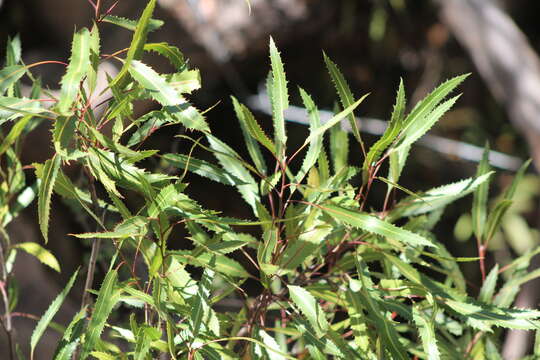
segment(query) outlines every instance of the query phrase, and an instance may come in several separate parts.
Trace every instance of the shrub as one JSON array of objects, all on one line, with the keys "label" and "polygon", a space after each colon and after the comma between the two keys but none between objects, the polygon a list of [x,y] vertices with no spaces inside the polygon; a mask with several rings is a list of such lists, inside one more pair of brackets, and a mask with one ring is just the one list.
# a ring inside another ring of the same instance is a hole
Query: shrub
[{"label": "shrub", "polygon": [[[407,113],[404,83],[400,83],[388,127],[378,141],[369,148],[363,141],[353,113],[365,97],[356,100],[337,66],[325,54],[324,58],[342,107],[328,122],[321,122],[316,105],[304,88],[298,90],[310,122],[309,134],[299,149],[288,149],[284,111],[289,104],[288,86],[279,52],[270,39],[271,72],[267,80],[274,131],[272,138],[263,131],[252,112],[233,97],[232,101],[250,160],[243,159],[236,150],[212,134],[203,114],[187,101],[186,96],[201,86],[198,70],[190,68],[180,49],[168,44],[146,42],[146,34],[162,24],[151,18],[156,0],[150,0],[138,22],[99,14],[93,27],[75,32],[71,55],[57,97],[42,88],[29,69],[42,63],[27,65],[21,63],[18,38],[8,41],[7,64],[0,72],[0,123],[7,129],[0,148],[2,159],[1,221],[4,238],[0,252],[3,284],[15,281],[9,273],[18,249],[29,252],[57,271],[60,267],[52,254],[37,243],[10,243],[4,227],[37,196],[40,229],[47,244],[51,195],[55,193],[97,223],[98,231],[73,235],[80,239],[91,239],[92,249],[86,279],[84,306],[63,331],[54,359],[86,358],[109,359],[289,359],[466,358],[497,358],[504,329],[537,329],[540,311],[510,307],[521,285],[538,274],[525,271],[536,250],[528,252],[503,268],[486,269],[484,259],[488,243],[495,234],[529,162],[523,166],[496,206],[489,210],[486,204],[491,173],[486,152],[474,178],[416,193],[397,185],[411,147],[460,97],[446,98],[468,75],[455,77],[443,83]],[[472,225],[478,244],[478,258],[454,258],[432,232],[449,203],[473,193]],[[186,194],[186,172],[235,188],[253,212],[252,219],[237,219],[204,207]],[[184,154],[139,149],[155,129],[178,123],[204,139],[180,136],[214,157],[215,163]],[[42,121],[51,121],[54,156],[42,164],[33,164],[38,181],[28,186],[19,157],[24,137]],[[129,49],[108,56],[100,53],[99,22],[108,21],[134,31]],[[123,64],[119,74],[107,82],[112,95],[102,113],[98,113],[96,80],[99,63],[112,57]],[[37,324],[30,342],[31,354],[79,275],[77,270]],[[483,281],[479,294],[473,297],[458,264],[467,261],[479,262]],[[101,259],[109,268],[97,292],[91,289],[101,241],[111,243],[115,251]],[[365,157],[361,168],[348,164],[349,136],[338,127],[342,120],[350,122],[354,143]],[[161,75],[140,60],[147,51],[167,58],[177,71]],[[374,183],[387,187],[378,209],[368,208],[367,201]],[[159,104],[160,108],[136,118],[133,103],[149,99]],[[173,229],[183,226],[189,233],[190,249],[178,250]],[[7,310],[3,319],[5,329],[10,332],[10,312],[15,306],[9,285],[2,296]],[[76,183],[64,170],[68,164],[86,174],[83,182]],[[29,97],[22,96],[20,80],[25,75],[34,83]],[[261,287],[257,295],[247,295],[245,282],[249,279]],[[120,307],[129,308],[129,319],[116,314]],[[232,305],[225,311],[216,310],[227,298]],[[40,98],[42,94],[55,102],[49,109]],[[302,156],[301,166],[296,170],[289,164]],[[112,122],[110,134],[102,129]],[[381,175],[387,163],[387,175]]]}]

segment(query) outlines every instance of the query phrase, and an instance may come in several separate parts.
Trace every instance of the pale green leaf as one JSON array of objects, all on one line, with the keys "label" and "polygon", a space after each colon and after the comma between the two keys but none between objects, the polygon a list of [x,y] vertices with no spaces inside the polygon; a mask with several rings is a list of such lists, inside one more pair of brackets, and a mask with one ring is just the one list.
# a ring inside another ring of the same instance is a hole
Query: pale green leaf
[{"label": "pale green leaf", "polygon": [[258,186],[255,180],[245,166],[239,155],[229,146],[214,136],[208,134],[207,137],[211,148],[215,151],[214,155],[218,160],[221,166],[234,176],[245,183],[236,187],[246,202],[256,211],[256,202],[259,201]]},{"label": "pale green leaf", "polygon": [[378,161],[381,155],[392,143],[400,133],[402,125],[405,107],[406,107],[405,92],[402,78],[399,85],[399,86],[393,111],[389,124],[383,135],[381,137],[376,143],[372,145],[365,159],[362,167],[363,171],[364,183],[367,179],[367,170]]},{"label": "pale green leaf", "polygon": [[71,289],[76,278],[78,274],[78,269],[71,277],[66,286],[62,291],[55,299],[51,304],[45,313],[41,318],[37,324],[32,334],[30,342],[31,350],[31,358],[33,358],[34,351],[38,342],[49,325],[53,318],[60,308],[66,297]]},{"label": "pale green leaf", "polygon": [[272,72],[271,71],[272,81],[272,108],[275,137],[275,140],[279,154],[284,153],[286,141],[287,139],[285,127],[284,110],[289,107],[288,97],[287,82],[282,61],[278,50],[273,39],[270,37],[270,56]]},{"label": "pale green leaf", "polygon": [[56,106],[59,112],[63,114],[68,115],[72,113],[71,108],[77,97],[81,83],[90,68],[90,32],[85,27],[83,29],[75,33],[73,38],[70,61],[66,72],[61,81],[61,88],[59,101]]},{"label": "pale green leaf", "polygon": [[420,245],[432,247],[437,247],[432,242],[417,234],[391,224],[374,216],[359,211],[358,212],[334,205],[325,205],[320,207],[322,210],[338,220],[350,225],[375,234],[380,235],[405,244],[416,246]]},{"label": "pale green leaf", "polygon": [[422,119],[424,119],[431,114],[434,108],[450,93],[470,75],[465,73],[465,75],[461,75],[448,80],[439,86],[426,97],[418,103],[404,121],[405,126],[404,133],[409,133],[411,128],[414,129],[422,126]]},{"label": "pale green leaf", "polygon": [[77,124],[78,118],[75,116],[58,116],[56,119],[53,132],[53,140],[56,152],[63,156],[67,156],[68,154],[67,148],[69,145],[74,135]]},{"label": "pale green leaf", "polygon": [[0,155],[4,154],[15,142],[21,135],[21,134],[30,120],[32,119],[32,115],[26,115],[15,124],[11,129],[6,137],[5,137],[0,145]]},{"label": "pale green leaf", "polygon": [[513,201],[508,199],[500,201],[490,213],[487,219],[484,229],[484,237],[483,237],[486,242],[488,241],[493,237],[500,227],[502,219],[510,207],[513,203]]},{"label": "pale green leaf", "polygon": [[124,221],[119,224],[115,227],[114,231],[104,232],[93,232],[77,234],[72,235],[78,238],[91,239],[122,239],[130,237],[137,237],[144,236],[147,232],[148,219],[140,216],[135,216]]},{"label": "pale green leaf", "polygon": [[276,340],[265,331],[261,329],[260,329],[258,333],[261,339],[264,343],[269,351],[267,351],[265,355],[267,356],[269,360],[283,360],[287,359],[285,357],[281,355],[281,350]]},{"label": "pale green leaf", "polygon": [[39,261],[48,266],[54,270],[60,273],[60,265],[54,255],[49,251],[37,243],[33,242],[26,242],[22,243],[18,243],[13,247],[23,250],[37,258]]},{"label": "pale green leaf", "polygon": [[421,118],[414,118],[410,120],[408,118],[404,121],[412,121],[405,124],[396,146],[392,148],[392,151],[397,151],[410,146],[431,129],[431,128],[455,103],[459,99],[460,95],[458,95],[444,102],[435,108],[433,111]]},{"label": "pale green leaf", "polygon": [[[333,82],[343,108],[347,108],[351,106],[354,102],[354,97],[343,75],[335,63],[323,52],[323,56],[325,64]],[[361,137],[359,132],[359,128],[356,121],[353,111],[351,111],[347,116],[354,136],[361,144],[362,142]]]},{"label": "pale green leaf", "polygon": [[171,117],[167,120],[173,123],[180,123],[185,127],[192,130],[196,130],[206,132],[210,132],[210,129],[204,117],[198,109],[188,103],[184,103],[184,104],[172,106],[168,106],[164,108],[165,112],[163,113]]},{"label": "pale green leaf", "polygon": [[151,18],[156,4],[156,0],[150,0],[147,4],[142,14],[137,23],[130,46],[123,65],[119,73],[109,85],[112,88],[117,87],[121,89],[126,85],[128,81],[127,76],[132,65],[132,61],[141,59],[150,25]]},{"label": "pale green leaf", "polygon": [[491,303],[496,288],[499,272],[499,267],[497,263],[491,270],[483,283],[478,296],[478,300],[485,303]]},{"label": "pale green leaf", "polygon": [[89,93],[92,93],[95,89],[97,84],[98,70],[100,63],[100,38],[99,27],[95,24],[90,31],[90,43],[89,47],[90,53],[90,61],[91,65],[88,69],[87,78]]},{"label": "pale green leaf", "polygon": [[44,165],[40,178],[41,181],[38,196],[38,216],[41,232],[47,244],[48,239],[49,217],[51,198],[53,190],[61,163],[61,158],[57,155],[51,159],[47,160]]},{"label": "pale green leaf", "polygon": [[424,193],[420,193],[415,196],[409,196],[398,203],[393,211],[389,215],[390,221],[403,217],[415,216],[436,210],[445,206],[475,191],[477,187],[488,181],[493,173],[489,172],[476,178],[465,179],[458,182],[446,185],[429,190]]},{"label": "pale green leaf", "polygon": [[185,93],[190,94],[194,91],[200,89],[201,85],[201,78],[199,70],[186,70],[176,73],[167,76],[167,81],[178,93],[183,94]]},{"label": "pale green leaf", "polygon": [[513,197],[518,186],[518,185],[522,180],[525,174],[525,172],[528,168],[532,160],[531,158],[523,163],[517,172],[510,186],[506,190],[503,195],[504,199],[507,200],[511,200]]},{"label": "pale green leaf", "polygon": [[33,115],[38,116],[42,113],[46,111],[46,109],[42,108],[39,102],[34,100],[23,97],[20,98],[16,97],[10,97],[0,96],[0,125],[7,121],[15,119],[20,117]]},{"label": "pale green leaf", "polygon": [[118,275],[116,270],[110,270],[105,277],[98,294],[98,297],[87,329],[84,344],[83,342],[80,358],[83,360],[87,358],[91,352],[95,349],[107,320],[113,308],[120,298],[120,292],[116,290]]},{"label": "pale green leaf", "polygon": [[172,85],[168,83],[166,79],[164,78],[149,66],[137,60],[132,60],[131,65],[128,69],[131,75],[141,86],[147,90],[152,98],[164,106],[170,106],[177,105],[187,102],[175,89]]},{"label": "pale green leaf", "polygon": [[236,116],[239,122],[248,152],[257,169],[262,175],[266,175],[267,171],[267,167],[259,146],[257,141],[264,145],[268,149],[275,154],[275,146],[262,130],[251,112],[244,105],[240,104],[235,97],[231,97]]},{"label": "pale green leaf", "polygon": [[292,285],[288,285],[288,287],[291,299],[298,309],[307,319],[316,332],[318,337],[324,336],[329,327],[329,325],[324,312],[313,296],[308,291],[301,287]]},{"label": "pale green leaf", "polygon": [[0,95],[4,95],[6,91],[24,75],[26,71],[26,67],[22,65],[14,65],[8,66],[0,70]]},{"label": "pale green leaf", "polygon": [[427,355],[427,359],[433,360],[437,360],[441,358],[441,354],[437,345],[437,340],[435,332],[435,325],[432,319],[429,317],[421,310],[419,305],[412,306],[413,318],[421,338],[424,351]]},{"label": "pale green leaf", "polygon": [[[310,144],[304,159],[300,170],[296,176],[295,180],[298,184],[316,163],[323,147],[323,137],[322,134],[314,139]],[[320,118],[318,110],[310,95],[303,89],[299,87],[299,91],[310,120],[310,133],[320,127]]]},{"label": "pale green leaf", "polygon": [[170,164],[181,169],[187,169],[192,172],[201,176],[220,183],[233,186],[246,184],[245,183],[231,174],[219,167],[204,160],[196,159],[196,158],[181,154],[165,154],[162,158]]},{"label": "pale green leaf", "polygon": [[[107,15],[103,17],[101,21],[113,24],[131,31],[135,31],[138,25],[138,21],[112,15]],[[148,22],[148,33],[156,30],[163,26],[164,21],[156,19],[150,19]]]},{"label": "pale green leaf", "polygon": [[144,51],[152,51],[157,53],[163,56],[168,59],[171,64],[178,70],[184,69],[186,65],[186,60],[185,62],[184,56],[180,50],[176,47],[164,42],[159,43],[150,43],[144,44]]},{"label": "pale green leaf", "polygon": [[[472,224],[474,233],[477,239],[481,239],[482,237],[487,215],[487,202],[489,187],[489,180],[481,184],[480,184],[474,192],[473,198],[472,215]],[[489,144],[486,143],[482,159],[478,166],[476,176],[479,177],[490,172],[489,157]]]},{"label": "pale green leaf", "polygon": [[329,129],[337,124],[352,112],[369,94],[366,94],[350,106],[334,116],[323,125],[317,128],[316,130],[312,131],[305,141],[304,146],[306,145],[323,134]]},{"label": "pale green leaf", "polygon": [[117,358],[113,355],[100,351],[93,351],[89,354],[99,360],[114,360]]},{"label": "pale green leaf", "polygon": [[209,268],[216,272],[224,274],[233,277],[241,277],[239,278],[249,277],[249,273],[236,261],[223,255],[218,255],[210,253],[204,253],[195,257],[187,252],[174,251],[175,256],[180,263],[186,263],[195,266]]}]

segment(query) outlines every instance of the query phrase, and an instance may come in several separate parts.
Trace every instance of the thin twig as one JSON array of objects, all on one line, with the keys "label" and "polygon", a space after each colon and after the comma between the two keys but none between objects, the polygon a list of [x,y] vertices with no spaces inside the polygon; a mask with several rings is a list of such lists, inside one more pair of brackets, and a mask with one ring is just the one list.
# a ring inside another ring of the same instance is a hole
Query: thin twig
[{"label": "thin twig", "polygon": [[[90,302],[90,294],[89,290],[91,290],[93,283],[96,264],[99,251],[101,243],[101,239],[97,238],[92,240],[92,246],[87,275],[84,288],[84,291],[81,303],[81,309],[85,308]],[[94,211],[98,216],[99,206],[95,185],[94,177],[90,174],[88,174],[89,182],[89,188]]]}]

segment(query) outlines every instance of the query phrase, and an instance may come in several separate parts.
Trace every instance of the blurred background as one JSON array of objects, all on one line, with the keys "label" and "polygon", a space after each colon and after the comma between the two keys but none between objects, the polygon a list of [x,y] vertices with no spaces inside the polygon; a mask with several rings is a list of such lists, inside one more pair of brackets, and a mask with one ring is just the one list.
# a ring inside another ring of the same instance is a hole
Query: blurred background
[{"label": "blurred background", "polygon": [[[321,110],[333,110],[336,99],[335,91],[325,68],[322,55],[323,50],[342,70],[356,97],[371,93],[355,114],[360,117],[386,121],[390,115],[400,77],[404,79],[410,108],[441,82],[457,74],[472,73],[459,90],[463,95],[454,108],[430,132],[433,136],[413,148],[400,184],[413,191],[424,190],[474,175],[482,147],[488,141],[495,152],[490,155],[497,172],[491,191],[493,198],[508,184],[515,170],[523,160],[533,156],[536,169],[540,168],[540,49],[539,2],[532,0],[451,0],[441,1],[381,0],[249,0],[217,0],[159,0],[154,17],[166,21],[161,29],[150,34],[151,42],[167,41],[181,49],[192,66],[201,69],[203,88],[191,98],[199,109],[213,108],[206,114],[213,132],[231,145],[243,146],[230,100],[232,94],[253,107],[258,118],[269,132],[272,126],[263,105],[254,100],[260,92],[269,69],[268,41],[271,34],[283,55],[293,105],[301,105],[296,86],[301,86],[311,94]],[[8,37],[20,36],[24,62],[29,63],[44,60],[68,61],[73,30],[92,25],[94,11],[88,0],[0,0],[0,56]],[[66,206],[56,200],[50,246],[64,266],[64,277],[55,277],[32,259],[19,263],[20,291],[19,307],[22,337],[28,336],[36,322],[27,317],[41,314],[74,268],[84,261],[88,247],[65,234],[81,231],[81,225]],[[518,200],[505,219],[502,231],[493,242],[488,261],[489,268],[496,262],[503,264],[538,244],[538,200],[540,180],[532,166],[518,192]],[[448,207],[444,220],[437,227],[437,234],[455,256],[476,256],[476,245],[472,236],[470,215],[471,197]],[[192,178],[189,191],[206,206],[223,211],[232,216],[245,217],[250,213],[238,197],[199,178]],[[129,46],[132,32],[107,24],[101,24],[102,53],[111,53]],[[41,162],[50,157],[49,131],[45,125],[34,136],[24,155],[25,163]],[[26,241],[41,241],[33,208],[27,211],[10,231]],[[132,19],[139,16],[146,3],[141,0],[103,0],[103,8],[114,6],[113,14]],[[156,132],[147,142],[148,148],[170,151],[172,136],[183,130],[168,128]],[[505,359],[518,358],[521,350],[527,350],[527,337],[517,333],[506,338]],[[46,86],[55,89],[64,69],[60,66],[48,65],[36,69]],[[525,287],[517,305],[537,307],[540,294],[533,285]],[[291,149],[302,143],[307,133],[304,125],[290,122],[289,129]],[[464,268],[473,292],[477,291],[480,277],[477,263],[464,263]],[[170,71],[167,64],[151,56],[144,60],[160,71]],[[353,148],[350,154],[352,163],[359,166],[363,161],[358,150]],[[50,344],[43,342],[41,355],[46,360],[55,336],[51,333]],[[382,199],[373,199],[373,209],[380,209]],[[69,319],[71,315],[68,308],[61,317],[59,322]],[[378,138],[366,132],[365,139],[370,143]],[[148,111],[152,104],[142,104],[139,113]],[[119,63],[111,63],[110,70],[113,74]],[[179,151],[191,144],[176,144]],[[80,300],[73,299],[73,310]]]}]

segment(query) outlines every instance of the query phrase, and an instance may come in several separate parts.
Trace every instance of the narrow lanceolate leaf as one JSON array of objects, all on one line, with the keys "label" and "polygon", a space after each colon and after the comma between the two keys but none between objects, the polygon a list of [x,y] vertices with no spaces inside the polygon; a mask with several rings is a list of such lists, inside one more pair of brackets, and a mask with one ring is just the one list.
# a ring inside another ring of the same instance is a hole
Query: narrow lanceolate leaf
[{"label": "narrow lanceolate leaf", "polygon": [[127,55],[122,68],[119,73],[110,84],[110,88],[117,86],[118,88],[122,88],[126,85],[128,74],[132,61],[141,59],[146,41],[148,32],[149,31],[151,18],[156,4],[156,0],[150,0],[144,10],[143,13],[138,21]]},{"label": "narrow lanceolate leaf", "polygon": [[514,177],[514,178],[511,184],[508,188],[503,195],[504,199],[508,200],[512,199],[519,184],[523,178],[525,173],[525,172],[529,166],[532,160],[533,159],[530,159],[523,163]]},{"label": "narrow lanceolate leaf", "polygon": [[95,24],[90,31],[90,43],[89,47],[90,51],[90,61],[91,65],[88,69],[87,77],[87,81],[89,93],[91,93],[95,90],[97,83],[97,77],[98,69],[100,62],[100,38],[99,27]]},{"label": "narrow lanceolate leaf", "polygon": [[[310,144],[307,152],[302,164],[301,168],[296,177],[296,182],[300,182],[310,169],[314,166],[318,159],[323,145],[323,138],[322,134],[313,140]],[[314,131],[320,127],[320,118],[318,110],[315,104],[309,94],[301,88],[299,90],[305,107],[308,113],[310,121],[310,132]]]},{"label": "narrow lanceolate leaf", "polygon": [[478,296],[478,300],[485,303],[491,303],[496,288],[499,272],[499,266],[500,265],[496,264],[489,273],[482,285],[480,292]]},{"label": "narrow lanceolate leaf", "polygon": [[133,78],[144,88],[149,92],[150,96],[164,106],[171,105],[178,105],[187,101],[175,91],[174,87],[167,83],[168,82],[149,66],[137,60],[133,60],[130,67],[128,69]]},{"label": "narrow lanceolate leaf", "polygon": [[244,269],[240,263],[224,255],[218,255],[207,252],[195,257],[185,252],[178,251],[174,253],[178,261],[182,263],[214,270],[216,272],[224,274],[233,277],[238,277],[242,278],[249,277],[249,273]]},{"label": "narrow lanceolate leaf", "polygon": [[460,94],[444,102],[423,118],[419,118],[413,123],[406,124],[404,129],[396,146],[393,151],[410,146],[426,133],[455,103],[460,96]]},{"label": "narrow lanceolate leaf", "polygon": [[[396,151],[390,152],[389,158],[390,162],[388,178],[391,182],[397,183],[400,177],[404,167],[410,151],[410,146],[406,146],[408,147],[403,147]],[[391,190],[391,187],[388,188]]]},{"label": "narrow lanceolate leaf", "polygon": [[5,62],[6,66],[11,66],[15,65],[20,62],[21,58],[22,50],[20,37],[18,34],[12,38],[8,37],[6,48],[6,57]]},{"label": "narrow lanceolate leaf", "polygon": [[136,334],[135,339],[136,345],[134,353],[134,360],[144,360],[148,358],[148,354],[153,341],[158,340],[161,336],[161,331],[153,327],[146,325],[141,325]]},{"label": "narrow lanceolate leaf", "polygon": [[324,336],[329,327],[329,325],[324,312],[313,296],[308,291],[303,288],[298,286],[288,285],[289,292],[292,300],[301,313],[306,317],[310,324],[316,332],[318,337]]},{"label": "narrow lanceolate leaf", "polygon": [[[138,21],[112,15],[108,15],[103,17],[102,21],[113,24],[131,31],[136,31],[137,25],[138,25]],[[154,31],[160,28],[164,23],[164,21],[156,19],[150,19],[148,23],[148,32]]]},{"label": "narrow lanceolate leaf", "polygon": [[8,89],[23,76],[26,70],[26,67],[22,65],[13,65],[11,66],[7,66],[0,70],[0,95],[4,95],[7,90]]},{"label": "narrow lanceolate leaf", "polygon": [[210,128],[201,112],[193,106],[187,102],[180,105],[168,106],[164,107],[165,112],[161,112],[168,117],[168,121],[172,123],[177,123],[181,124],[188,129],[202,131],[206,132],[210,132]]},{"label": "narrow lanceolate leaf", "polygon": [[[489,187],[489,180],[481,184],[480,184],[474,192],[473,196],[472,215],[472,224],[474,233],[477,239],[481,239],[487,215],[487,202]],[[486,143],[482,159],[478,166],[476,176],[479,177],[490,172],[489,158],[489,153],[490,151],[488,142]]]},{"label": "narrow lanceolate leaf", "polygon": [[425,98],[417,104],[405,120],[405,124],[407,125],[407,128],[413,125],[419,119],[426,117],[430,113],[431,113],[436,106],[449,94],[471,74],[464,74],[453,78],[448,80],[439,86],[434,90]]},{"label": "narrow lanceolate leaf", "polygon": [[199,175],[220,183],[233,186],[245,184],[246,183],[237,178],[220,167],[203,160],[197,159],[196,158],[181,154],[166,154],[161,158],[163,159],[172,165],[181,169],[187,169],[192,172]]},{"label": "narrow lanceolate leaf", "polygon": [[38,195],[38,217],[41,231],[46,243],[47,243],[48,239],[49,213],[50,209],[51,198],[55,182],[57,177],[61,162],[60,156],[56,155],[51,159],[47,160],[44,165],[40,178],[41,182]]},{"label": "narrow lanceolate leaf", "polygon": [[71,113],[70,108],[75,101],[78,93],[81,82],[86,75],[91,66],[90,57],[90,32],[85,28],[74,34],[72,45],[70,61],[66,72],[61,81],[61,89],[59,101],[57,104],[57,108],[60,113],[67,115]]},{"label": "narrow lanceolate leaf", "polygon": [[201,79],[199,70],[185,70],[178,73],[167,75],[167,80],[172,87],[180,94],[190,94],[194,91],[200,89],[201,85]]},{"label": "narrow lanceolate leaf", "polygon": [[82,347],[80,359],[85,360],[96,346],[100,337],[108,317],[114,306],[118,301],[120,297],[120,292],[116,290],[118,275],[116,270],[110,270],[107,274],[100,289],[93,312],[92,316],[87,329],[86,334],[85,341]]},{"label": "narrow lanceolate leaf", "polygon": [[521,330],[537,329],[540,325],[538,319],[540,316],[540,311],[527,309],[521,309],[515,308],[511,309],[477,304],[469,302],[462,302],[444,298],[443,302],[455,311],[466,318],[471,326],[489,332],[492,326],[496,326],[513,329],[523,329]]},{"label": "narrow lanceolate leaf", "polygon": [[26,242],[22,243],[18,243],[13,247],[23,250],[37,258],[39,261],[48,266],[54,270],[60,273],[60,266],[57,260],[53,254],[49,251],[37,243],[33,242]]},{"label": "narrow lanceolate leaf", "polygon": [[422,343],[423,349],[427,356],[427,359],[434,360],[440,359],[440,353],[437,345],[437,341],[436,337],[435,332],[434,320],[429,317],[421,310],[420,311],[419,305],[413,305],[413,319],[417,327]]},{"label": "narrow lanceolate leaf", "polygon": [[484,231],[484,240],[489,241],[495,234],[499,228],[501,223],[502,219],[514,201],[508,199],[499,202],[495,207],[490,213],[485,226]]},{"label": "narrow lanceolate leaf", "polygon": [[330,147],[330,153],[332,161],[335,174],[339,173],[342,169],[348,166],[349,148],[349,134],[341,129],[340,127],[336,126],[330,129],[329,143]]},{"label": "narrow lanceolate leaf", "polygon": [[259,333],[258,333],[262,340],[266,346],[265,350],[266,354],[265,354],[268,358],[270,360],[285,360],[286,358],[281,354],[281,350],[275,339],[271,336],[265,331],[261,329],[260,328]]},{"label": "narrow lanceolate leaf", "polygon": [[27,115],[37,115],[46,111],[46,109],[42,108],[38,101],[22,97],[14,97],[0,96],[0,125],[7,121],[12,120]]},{"label": "narrow lanceolate leaf", "polygon": [[78,234],[74,234],[75,237],[80,238],[92,239],[96,238],[111,239],[122,239],[130,237],[135,237],[144,236],[147,232],[148,219],[140,216],[134,216],[124,221],[117,225],[113,231],[101,232],[94,232]]},{"label": "narrow lanceolate leaf", "polygon": [[293,270],[303,263],[307,258],[318,255],[317,249],[321,246],[323,241],[328,235],[332,231],[332,227],[321,222],[316,222],[316,223],[298,236],[290,239],[285,250],[280,257],[279,264],[281,268]]},{"label": "narrow lanceolate leaf", "polygon": [[376,295],[372,290],[372,285],[369,273],[365,275],[359,271],[361,281],[352,279],[350,281],[350,288],[349,295],[355,297],[355,306],[362,305],[356,311],[367,311],[367,318],[373,322],[377,330],[377,336],[384,345],[383,353],[391,354],[390,358],[402,360],[408,359],[407,352],[399,340],[399,336],[395,328],[395,324],[389,319],[384,316],[384,312],[378,302]]},{"label": "narrow lanceolate leaf", "polygon": [[72,359],[72,355],[79,344],[80,339],[83,334],[84,327],[86,320],[86,306],[75,315],[63,333],[62,339],[59,342],[54,355],[54,360],[68,360]]},{"label": "narrow lanceolate leaf", "polygon": [[283,112],[289,106],[288,99],[287,81],[286,80],[283,64],[280,55],[272,38],[270,38],[270,54],[272,73],[272,107],[275,136],[275,141],[280,152],[284,152],[287,137],[285,129],[285,121]]},{"label": "narrow lanceolate leaf", "polygon": [[431,128],[436,121],[450,108],[457,99],[457,97],[449,100],[439,106],[441,101],[461,83],[467,78],[469,74],[465,74],[451,79],[442,84],[416,105],[409,115],[404,119],[404,126],[398,142],[395,147],[395,149],[406,147],[410,145]]},{"label": "narrow lanceolate leaf", "polygon": [[476,178],[471,178],[429,190],[426,192],[417,196],[411,196],[404,199],[398,203],[393,211],[389,215],[390,222],[398,218],[403,217],[414,216],[433,211],[445,206],[471,193],[481,185],[488,181],[493,172],[489,172]]},{"label": "narrow lanceolate leaf", "polygon": [[242,126],[252,138],[256,140],[273,154],[276,156],[276,148],[274,144],[267,136],[262,129],[249,109],[243,105],[238,103],[234,97],[233,100],[233,104],[237,113],[238,118]]},{"label": "narrow lanceolate leaf", "polygon": [[371,147],[366,157],[362,167],[364,180],[364,183],[367,177],[369,167],[374,165],[379,159],[381,155],[391,144],[397,137],[401,130],[403,120],[404,112],[406,105],[405,92],[403,84],[403,80],[401,80],[399,86],[393,112],[388,126],[381,138]]},{"label": "narrow lanceolate leaf", "polygon": [[314,131],[310,133],[310,134],[304,143],[304,146],[308,144],[315,139],[323,134],[329,129],[337,124],[351,113],[369,94],[366,94],[350,106],[345,109],[341,112],[337,114],[333,117],[327,122],[323,125],[319,127]]},{"label": "narrow lanceolate leaf", "polygon": [[171,64],[178,70],[182,69],[186,66],[186,62],[184,56],[180,50],[176,47],[166,43],[162,42],[163,43],[148,43],[144,45],[144,51],[152,51],[157,53],[163,56],[168,59]]},{"label": "narrow lanceolate leaf", "polygon": [[374,216],[364,213],[358,212],[334,205],[325,205],[320,208],[338,220],[357,228],[398,241],[402,243],[415,246],[422,245],[431,247],[435,247],[434,244],[425,238],[417,234],[393,225]]},{"label": "narrow lanceolate leaf", "polygon": [[[343,75],[335,63],[323,52],[323,56],[326,66],[331,77],[339,97],[341,103],[343,108],[347,108],[351,106],[354,102],[354,97]],[[357,141],[362,142],[360,135],[358,126],[353,111],[347,117],[351,126],[352,131]]]},{"label": "narrow lanceolate leaf", "polygon": [[245,166],[240,157],[232,148],[215,137],[208,134],[207,137],[211,148],[215,151],[214,155],[218,160],[221,166],[231,174],[245,183],[245,185],[240,185],[236,187],[246,202],[257,212],[256,202],[259,201],[258,186],[255,180]]},{"label": "narrow lanceolate leaf", "polygon": [[27,115],[21,119],[13,126],[8,134],[4,139],[0,145],[0,155],[6,152],[11,146],[20,136],[25,127],[32,118],[32,115]]},{"label": "narrow lanceolate leaf", "polygon": [[68,147],[74,135],[78,120],[76,116],[58,116],[56,119],[54,128],[53,133],[53,140],[56,152],[63,156],[68,156]]},{"label": "narrow lanceolate leaf", "polygon": [[244,105],[240,104],[236,98],[232,97],[233,106],[241,128],[246,146],[249,154],[258,171],[263,175],[267,175],[267,167],[259,145],[257,142],[265,142],[268,149],[273,149],[273,153],[275,153],[275,146],[262,130],[251,112]]},{"label": "narrow lanceolate leaf", "polygon": [[55,315],[57,313],[73,285],[78,273],[78,269],[72,276],[68,282],[66,286],[62,291],[55,299],[51,304],[45,313],[41,318],[37,324],[32,334],[30,343],[31,347],[31,358],[33,358],[33,354],[36,346],[40,339]]}]

